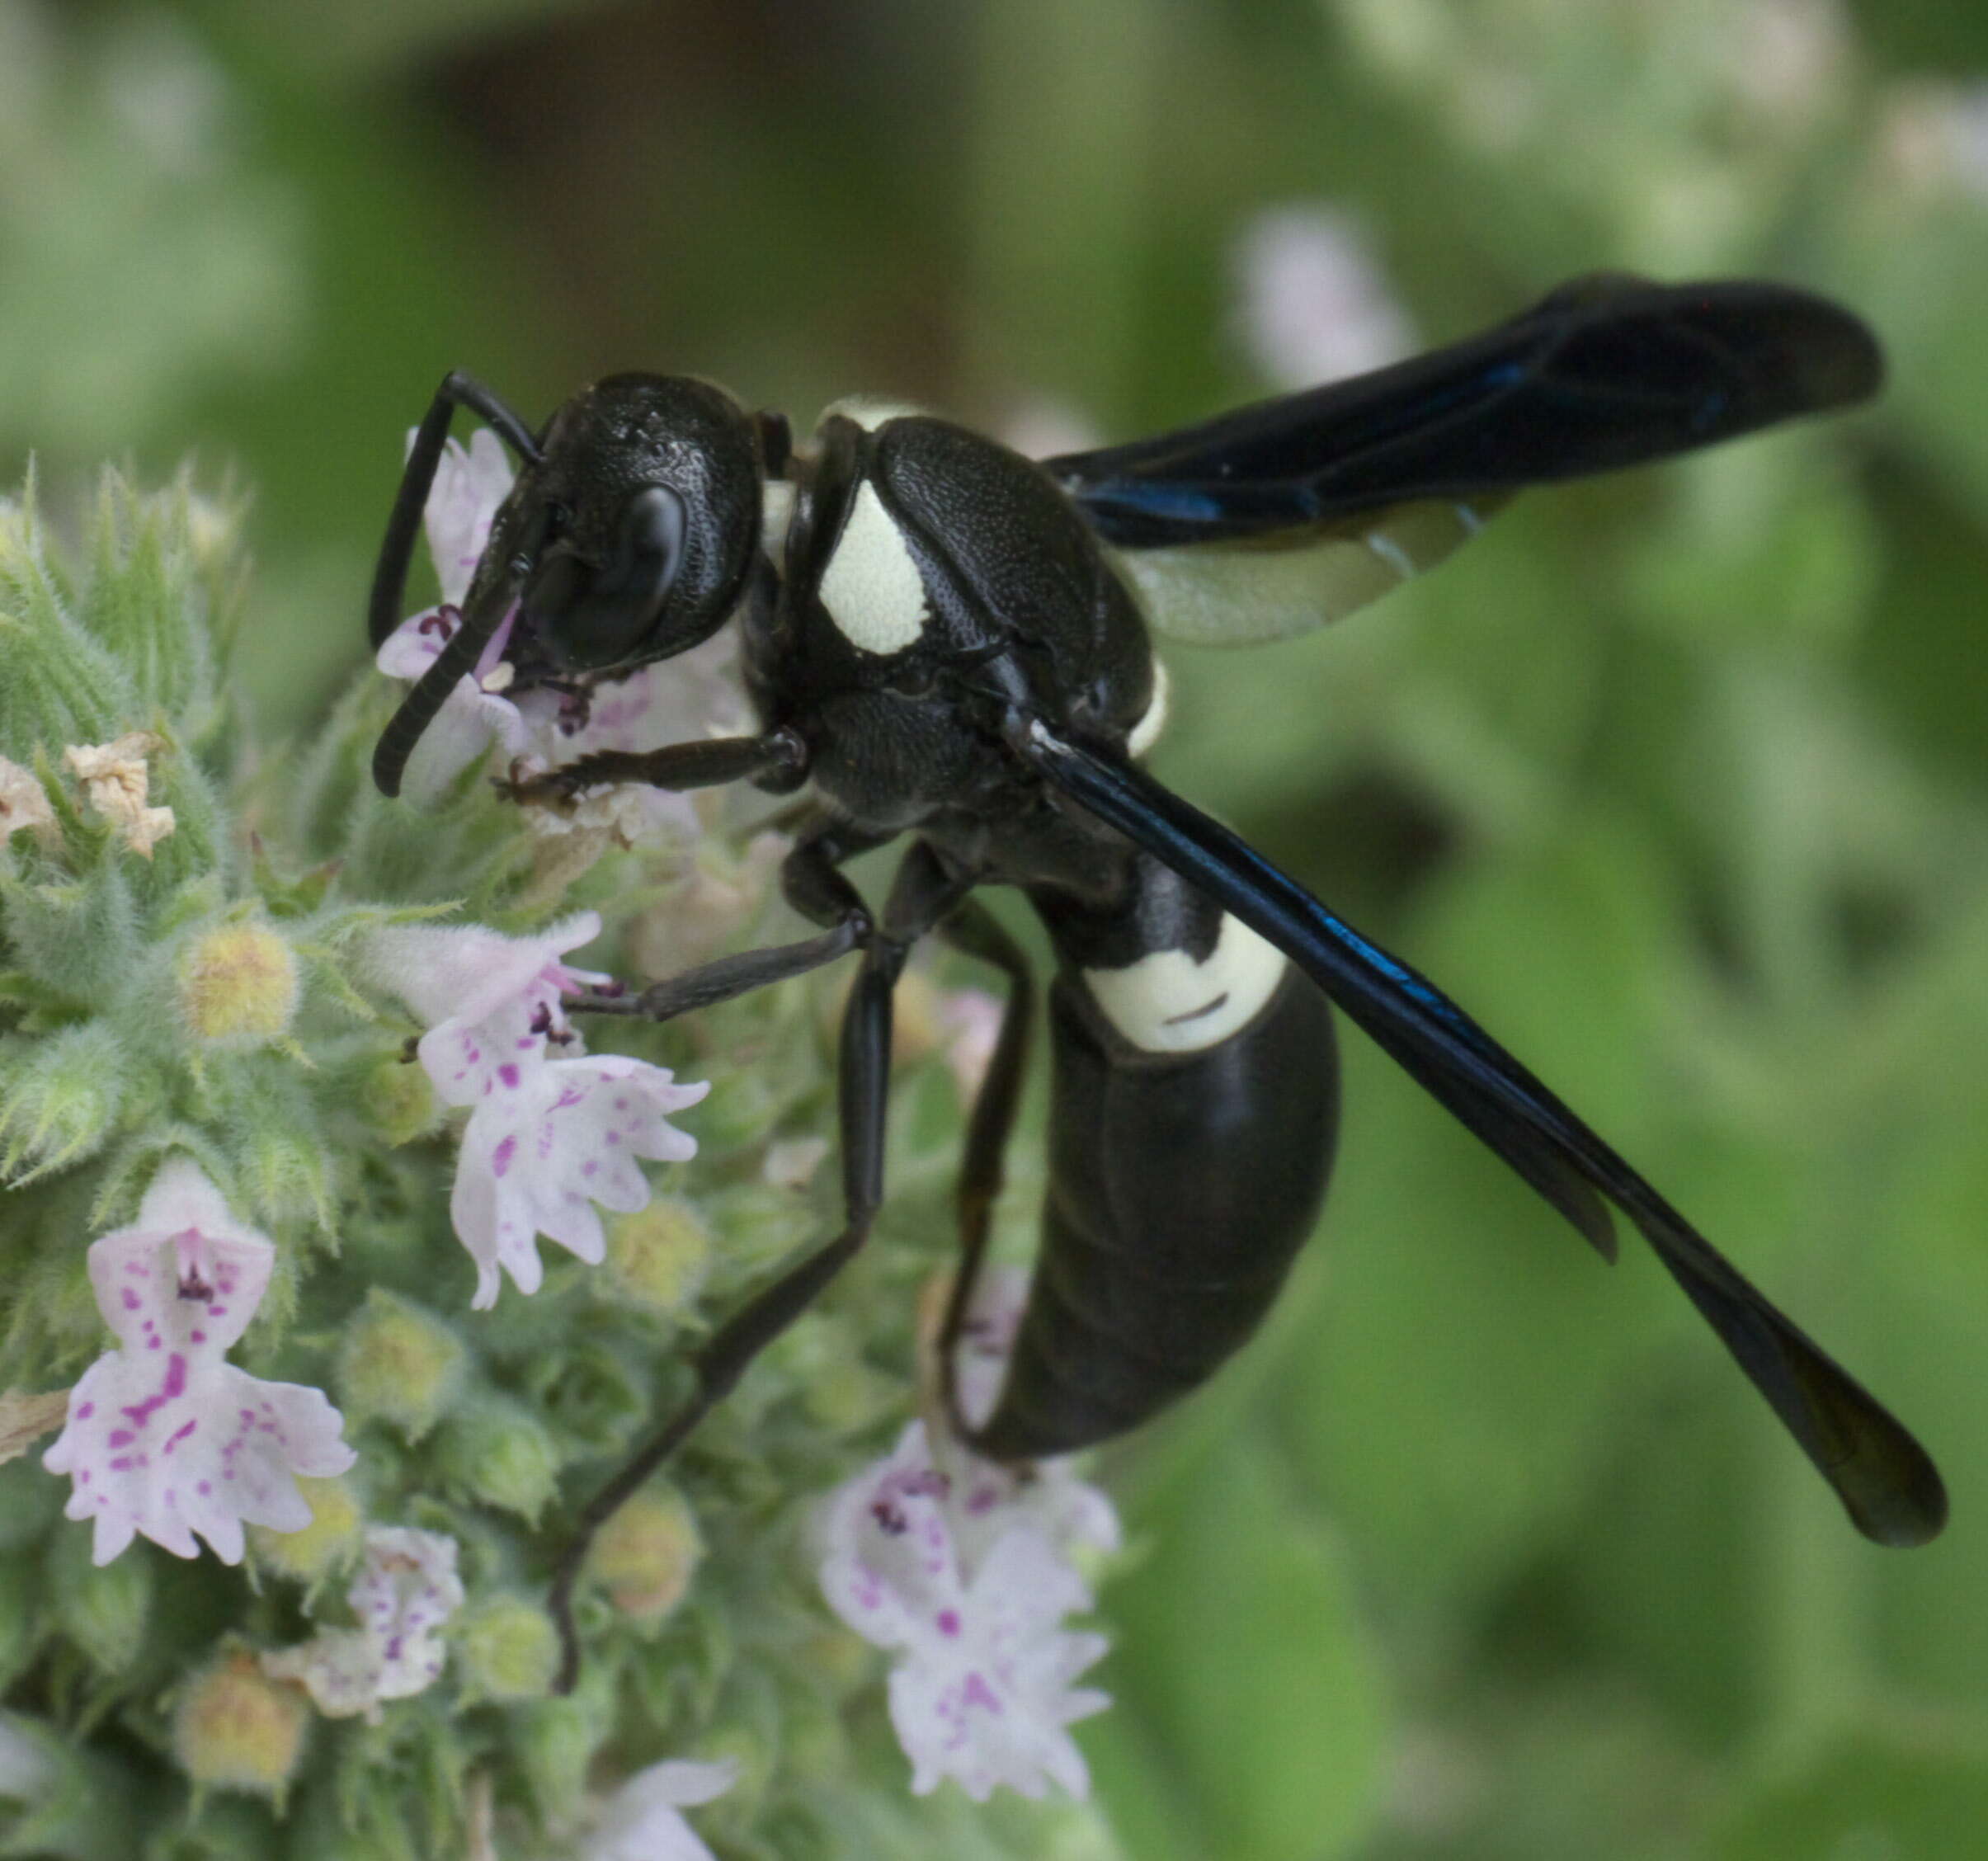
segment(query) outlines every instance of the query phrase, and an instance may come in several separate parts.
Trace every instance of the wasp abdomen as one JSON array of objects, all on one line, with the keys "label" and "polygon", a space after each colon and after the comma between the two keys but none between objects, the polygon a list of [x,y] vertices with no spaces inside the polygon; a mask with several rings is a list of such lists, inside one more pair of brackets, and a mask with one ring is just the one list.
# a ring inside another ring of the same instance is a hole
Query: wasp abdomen
[{"label": "wasp abdomen", "polygon": [[1203,1382],[1256,1330],[1316,1219],[1330,1173],[1338,1114],[1337,1057],[1326,1001],[1291,971],[1246,1024],[1214,1044],[1177,1054],[1142,1052],[1115,1037],[1076,983],[1060,978],[1051,991],[1051,1174],[1039,1262],[1001,1401],[975,1444],[995,1458],[1024,1459],[1074,1450],[1125,1432]]}]

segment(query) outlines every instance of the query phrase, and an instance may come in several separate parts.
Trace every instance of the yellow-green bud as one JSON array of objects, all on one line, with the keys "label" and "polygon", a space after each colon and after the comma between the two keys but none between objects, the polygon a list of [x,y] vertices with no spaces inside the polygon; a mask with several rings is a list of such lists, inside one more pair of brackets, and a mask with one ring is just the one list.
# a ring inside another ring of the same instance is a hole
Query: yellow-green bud
[{"label": "yellow-green bud", "polygon": [[285,940],[264,924],[245,923],[221,926],[196,937],[181,956],[178,968],[178,1003],[182,1020],[193,1034],[202,1040],[240,1046],[260,1044],[286,1033],[298,1004],[299,981],[295,957]]},{"label": "yellow-green bud", "polygon": [[451,1639],[458,1672],[472,1695],[501,1704],[548,1695],[557,1670],[561,1651],[554,1623],[544,1609],[521,1597],[499,1595],[488,1600],[455,1626]]},{"label": "yellow-green bud", "polygon": [[277,1795],[294,1774],[302,1754],[309,1713],[302,1689],[268,1679],[246,1651],[227,1655],[188,1683],[181,1695],[173,1722],[174,1755],[188,1778],[202,1787]]},{"label": "yellow-green bud", "polygon": [[642,1210],[615,1218],[609,1228],[607,1263],[618,1288],[638,1303],[661,1314],[675,1314],[688,1307],[703,1289],[713,1256],[710,1235],[700,1216],[686,1202],[659,1196]]},{"label": "yellow-green bud", "polygon": [[694,1514],[679,1493],[668,1488],[638,1491],[611,1517],[597,1534],[588,1558],[588,1571],[605,1589],[615,1607],[642,1628],[653,1628],[674,1611],[684,1597],[704,1549]]},{"label": "yellow-green bud", "polygon": [[442,1110],[422,1067],[396,1057],[382,1060],[367,1070],[358,1084],[358,1109],[371,1130],[389,1146],[398,1147],[427,1136],[438,1126]]},{"label": "yellow-green bud", "polygon": [[450,1485],[478,1501],[515,1513],[534,1523],[554,1495],[559,1455],[551,1436],[525,1406],[502,1398],[487,1398],[451,1416],[438,1435],[436,1461]]},{"label": "yellow-green bud", "polygon": [[362,1514],[356,1496],[343,1479],[299,1477],[296,1482],[313,1515],[310,1523],[299,1530],[282,1534],[261,1525],[251,1526],[247,1536],[261,1569],[309,1585],[342,1570],[358,1548]]},{"label": "yellow-green bud", "polygon": [[337,1369],[338,1388],[349,1423],[354,1425],[369,1419],[382,1419],[399,1428],[410,1442],[417,1441],[432,1428],[455,1397],[462,1380],[465,1352],[459,1340],[442,1322],[417,1306],[375,1287],[369,1292],[366,1303],[346,1329]]},{"label": "yellow-green bud", "polygon": [[153,1597],[152,1565],[141,1557],[121,1557],[101,1567],[82,1562],[64,1534],[52,1540],[49,1567],[55,1619],[62,1632],[78,1645],[95,1665],[106,1674],[125,1673],[136,1659],[144,1643]]},{"label": "yellow-green bud", "polygon": [[875,1673],[876,1659],[872,1645],[848,1628],[838,1626],[825,1628],[806,1640],[800,1652],[804,1670],[824,1683],[839,1697],[870,1683]]}]

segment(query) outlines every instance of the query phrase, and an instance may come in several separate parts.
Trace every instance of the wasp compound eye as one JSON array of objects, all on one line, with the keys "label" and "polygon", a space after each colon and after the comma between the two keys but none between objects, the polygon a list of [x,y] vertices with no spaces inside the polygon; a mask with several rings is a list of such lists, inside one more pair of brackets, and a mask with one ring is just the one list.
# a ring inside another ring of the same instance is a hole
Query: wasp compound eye
[{"label": "wasp compound eye", "polygon": [[564,543],[548,552],[524,591],[524,619],[553,662],[567,669],[592,670],[615,665],[638,655],[652,632],[676,580],[684,556],[685,511],[681,498],[665,486],[650,486],[631,497],[622,514],[611,557],[599,567],[590,563]]}]

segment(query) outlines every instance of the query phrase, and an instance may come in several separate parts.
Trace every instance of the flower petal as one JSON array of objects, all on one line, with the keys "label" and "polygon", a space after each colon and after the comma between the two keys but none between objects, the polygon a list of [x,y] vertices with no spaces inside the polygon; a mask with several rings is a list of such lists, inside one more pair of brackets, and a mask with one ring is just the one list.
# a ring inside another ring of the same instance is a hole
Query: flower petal
[{"label": "flower petal", "polygon": [[710,1851],[685,1822],[680,1810],[711,1801],[731,1788],[738,1775],[736,1763],[667,1760],[635,1774],[604,1804],[599,1821],[580,1850],[580,1861],[712,1861]]},{"label": "flower petal", "polygon": [[496,1091],[478,1104],[464,1132],[450,1209],[458,1235],[478,1265],[478,1309],[495,1303],[500,1267],[526,1293],[535,1291],[543,1277],[535,1239],[541,1232],[591,1264],[605,1257],[605,1237],[595,1205],[629,1213],[647,1205],[651,1190],[638,1160],[681,1161],[695,1153],[695,1139],[668,1124],[666,1114],[696,1103],[709,1088],[704,1083],[678,1085],[669,1071],[621,1055],[544,1062],[535,1072],[521,1072],[516,1088]]},{"label": "flower petal", "polygon": [[580,980],[591,973],[569,970],[559,960],[566,953],[595,940],[602,928],[599,912],[589,910],[575,914],[530,937],[509,937],[478,925],[398,926],[377,932],[365,944],[365,962],[370,974],[433,1029],[455,1022],[474,1026],[523,996],[549,970]]}]

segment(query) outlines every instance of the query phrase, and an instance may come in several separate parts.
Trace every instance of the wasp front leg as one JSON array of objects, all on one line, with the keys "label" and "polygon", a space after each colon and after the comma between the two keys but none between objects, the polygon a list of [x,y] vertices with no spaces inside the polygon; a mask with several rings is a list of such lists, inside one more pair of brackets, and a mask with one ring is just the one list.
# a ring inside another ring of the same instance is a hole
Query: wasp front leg
[{"label": "wasp front leg", "polygon": [[518,803],[567,808],[587,789],[614,784],[639,784],[676,792],[772,778],[789,784],[805,775],[806,750],[797,733],[782,728],[759,736],[723,737],[671,745],[642,752],[610,749],[594,751],[560,767],[526,775],[516,766],[494,784],[502,798]]}]

